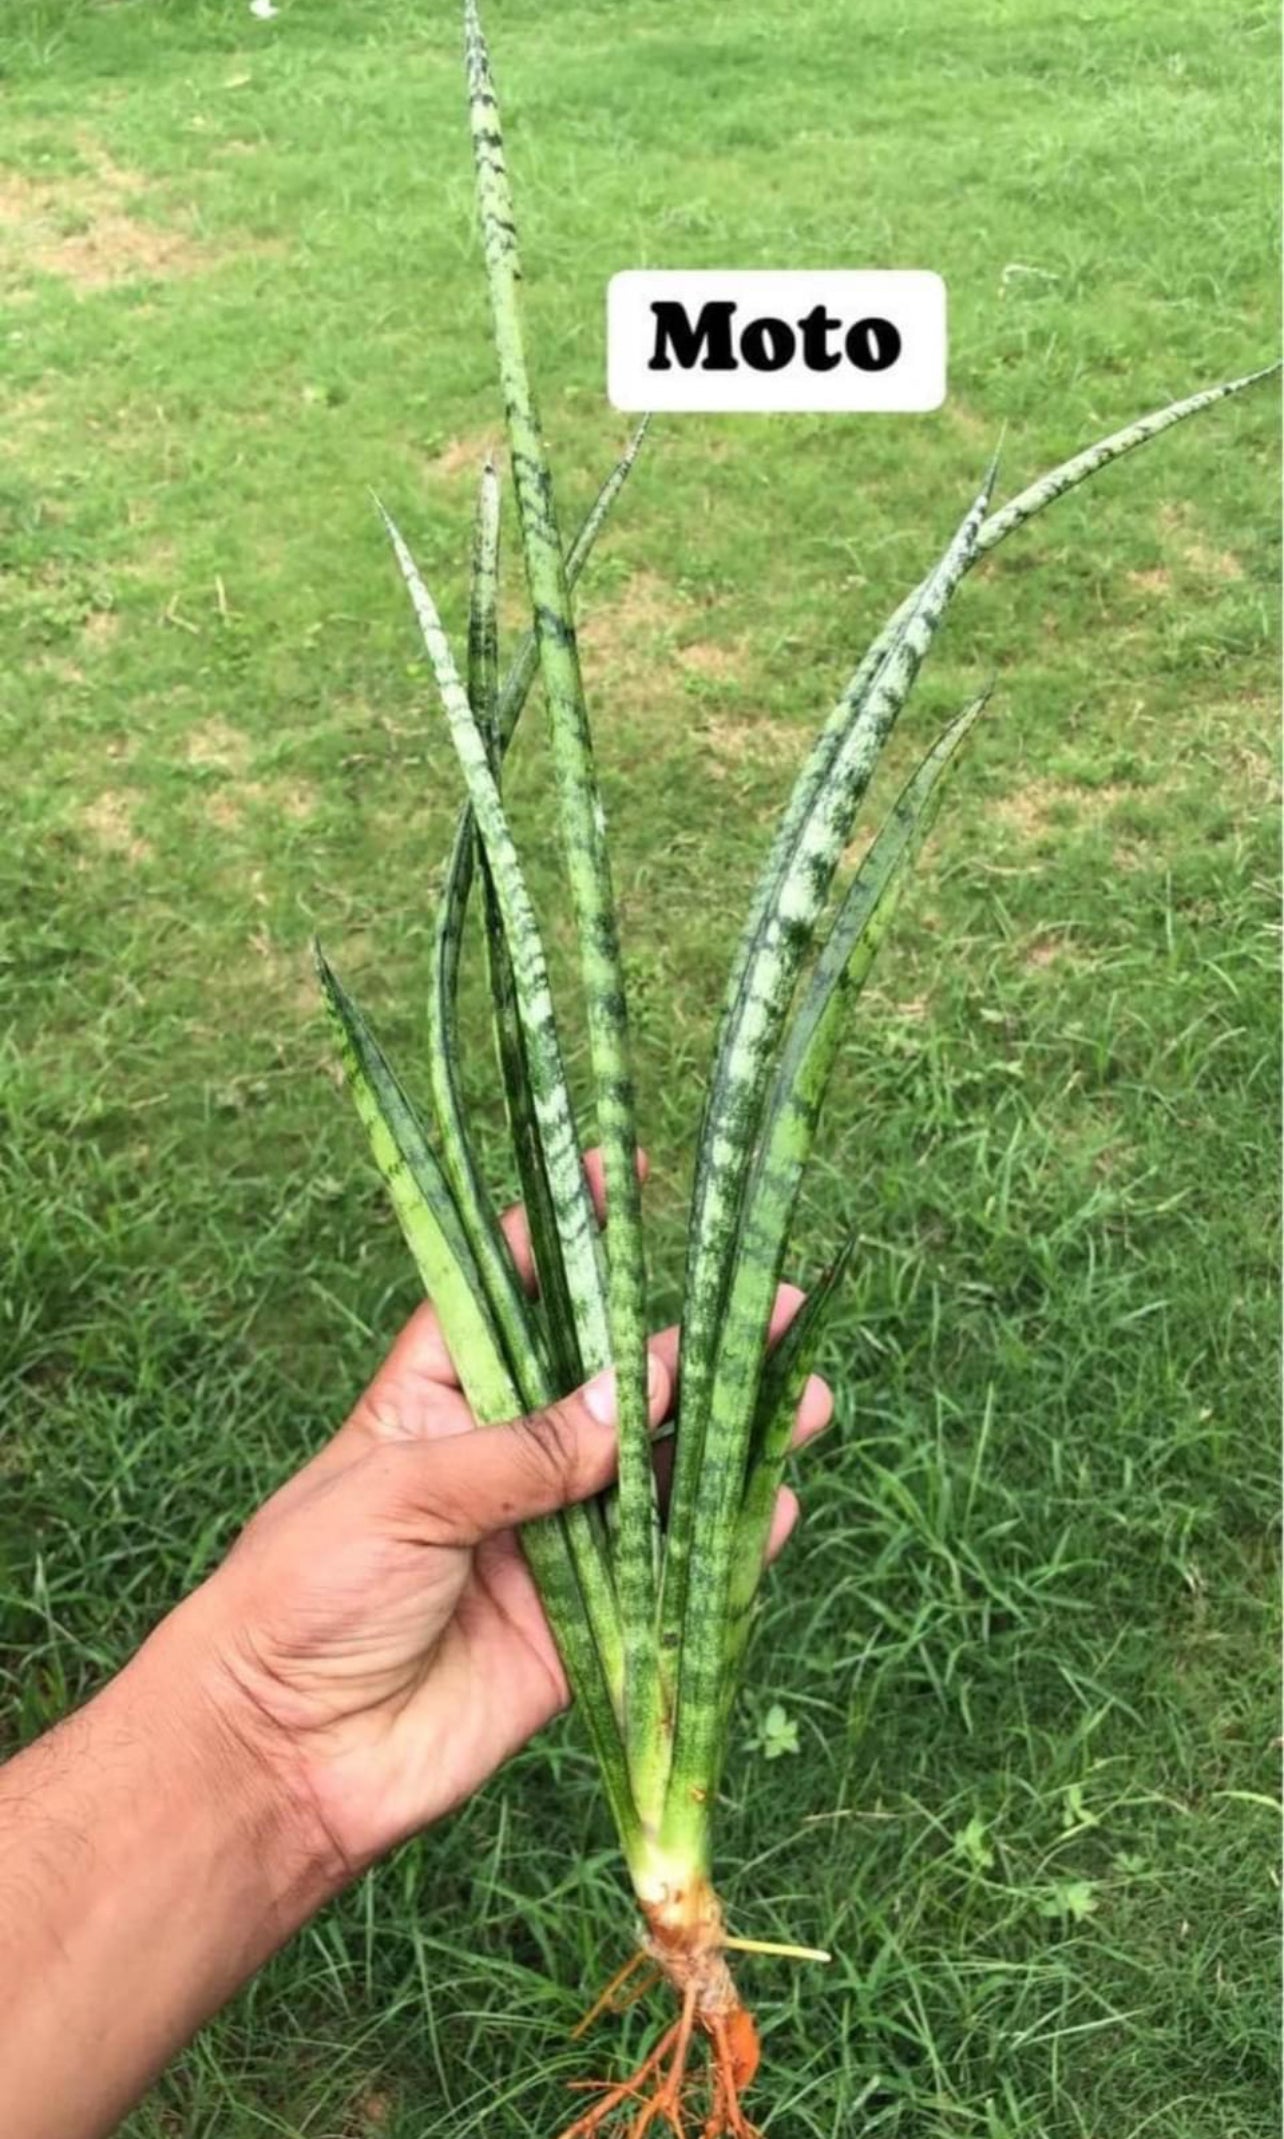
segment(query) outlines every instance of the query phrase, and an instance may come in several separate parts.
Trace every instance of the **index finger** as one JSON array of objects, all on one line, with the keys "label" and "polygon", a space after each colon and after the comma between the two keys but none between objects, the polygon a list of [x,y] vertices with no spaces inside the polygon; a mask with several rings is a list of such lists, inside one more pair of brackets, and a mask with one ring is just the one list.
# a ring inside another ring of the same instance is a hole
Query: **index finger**
[{"label": "index finger", "polygon": [[[535,1264],[525,1206],[519,1203],[507,1211],[499,1221],[520,1279],[528,1292],[536,1288]],[[584,1153],[583,1167],[598,1223],[604,1224],[607,1217],[604,1162],[600,1147],[594,1147]],[[638,1179],[644,1184],[649,1174],[649,1157],[640,1146],[636,1155]]]}]

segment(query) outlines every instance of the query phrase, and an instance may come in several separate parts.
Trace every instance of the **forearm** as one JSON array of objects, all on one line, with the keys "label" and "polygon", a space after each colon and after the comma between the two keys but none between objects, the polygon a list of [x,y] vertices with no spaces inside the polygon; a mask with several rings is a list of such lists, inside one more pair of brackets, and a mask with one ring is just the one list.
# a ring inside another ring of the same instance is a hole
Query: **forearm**
[{"label": "forearm", "polygon": [[219,1698],[218,1681],[205,1668],[199,1596],[163,1624],[125,1670],[83,1709],[0,1771],[0,2130],[7,2139],[86,2139],[111,2129],[175,2051],[342,1882],[332,1851]]}]

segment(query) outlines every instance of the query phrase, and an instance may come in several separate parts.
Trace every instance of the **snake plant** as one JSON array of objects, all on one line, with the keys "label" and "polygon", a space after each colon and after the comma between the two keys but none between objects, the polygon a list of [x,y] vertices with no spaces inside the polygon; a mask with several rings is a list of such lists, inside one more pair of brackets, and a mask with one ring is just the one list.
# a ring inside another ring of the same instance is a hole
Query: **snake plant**
[{"label": "snake plant", "polygon": [[[1006,538],[1089,476],[1267,373],[1197,392],[1091,445],[994,510],[992,463],[934,563],[879,633],[841,693],[796,781],[759,880],[729,979],[695,1147],[671,1484],[665,1506],[657,1493],[646,1386],[647,1297],[628,1018],[609,851],[577,645],[572,592],[642,444],[638,432],[569,548],[565,546],[524,349],[515,222],[494,86],[474,0],[465,0],[465,40],[477,198],[531,621],[500,684],[497,645],[499,482],[491,462],[480,471],[467,650],[462,672],[405,540],[385,513],[466,790],[438,907],[429,991],[426,1120],[318,948],[319,973],[360,1117],[480,1426],[534,1410],[611,1363],[618,1388],[618,1485],[598,1500],[526,1527],[522,1537],[596,1761],[641,1912],[640,1953],[674,1986],[680,2013],[633,2079],[609,2086],[569,2130],[578,2139],[625,2115],[638,2135],[662,2118],[680,2133],[690,2087],[706,2087],[705,2134],[750,2134],[740,2100],[758,2065],[757,2035],[728,1967],[729,1939],[712,1880],[711,1838],[731,1711],[795,1411],[850,1244],[774,1347],[768,1329],[793,1215],[845,1021],[888,928],[985,695],[965,706],[926,753],[846,887],[834,890],[858,803],[966,574]],[[589,1196],[544,947],[502,790],[504,755],[536,676],[543,692],[575,931],[610,1226],[601,1231]],[[461,1094],[458,983],[467,909],[478,888],[500,1081],[539,1279],[534,1297],[521,1283],[482,1174]],[[697,2081],[690,2052],[697,2035],[708,2041],[708,2072]]]}]

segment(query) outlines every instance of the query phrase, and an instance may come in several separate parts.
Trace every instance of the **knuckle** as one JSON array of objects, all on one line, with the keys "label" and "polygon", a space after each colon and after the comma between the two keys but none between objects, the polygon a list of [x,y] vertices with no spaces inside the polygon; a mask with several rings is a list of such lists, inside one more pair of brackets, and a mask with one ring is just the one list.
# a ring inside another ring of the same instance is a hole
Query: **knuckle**
[{"label": "knuckle", "polygon": [[413,1524],[417,1530],[436,1518],[446,1526],[456,1517],[457,1483],[438,1459],[436,1448],[416,1449],[414,1444],[404,1442],[374,1447],[362,1460],[363,1482],[369,1494],[371,1506],[379,1511],[394,1525]]},{"label": "knuckle", "polygon": [[534,1484],[554,1490],[563,1490],[575,1473],[576,1438],[572,1424],[560,1406],[549,1406],[520,1421],[517,1427],[517,1438],[522,1460],[527,1466]]}]

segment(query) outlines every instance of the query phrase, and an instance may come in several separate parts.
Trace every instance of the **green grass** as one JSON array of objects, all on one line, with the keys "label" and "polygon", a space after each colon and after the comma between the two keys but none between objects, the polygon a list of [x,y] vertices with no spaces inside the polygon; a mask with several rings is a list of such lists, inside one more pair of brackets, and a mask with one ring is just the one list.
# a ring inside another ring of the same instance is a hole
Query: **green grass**
[{"label": "green grass", "polygon": [[[771,1588],[731,1763],[720,1860],[735,1930],[832,1945],[829,1971],[745,1964],[767,2035],[760,2112],[773,2139],[1253,2139],[1275,2129],[1274,1637],[1276,1096],[1273,413],[1260,394],[1180,431],[1022,535],[962,593],[884,784],[994,668],[999,685],[843,1061],[797,1262],[814,1271],[854,1210],[867,1239],[829,1357],[840,1420],[810,1465],[805,1526]],[[6,1028],[0,1657],[10,1738],[33,1734],[96,1684],[340,1415],[414,1299],[412,1278],[333,1069],[306,953],[317,927],[407,1067],[421,1043],[432,891],[458,798],[449,752],[366,485],[385,496],[461,628],[476,449],[498,435],[453,6],[299,1],[264,26],[238,6],[10,3],[0,33],[7,120],[0,157],[5,836],[0,862]],[[627,430],[603,403],[603,283],[622,265],[929,265],[951,289],[951,399],[919,419],[672,419],[658,427],[584,588],[581,611],[633,982],[660,1313],[676,1297],[685,1175],[720,979],[787,779],[856,652],[940,549],[1006,420],[1001,493],[1141,409],[1270,358],[1274,19],[1193,0],[1114,7],[920,0],[493,4],[488,15],[523,223],[533,344],[566,511],[585,504]],[[551,2134],[582,2056],[565,2030],[624,1951],[628,1909],[591,1763],[572,1723],[324,1915],[189,2052],[127,2126],[132,2139]],[[558,969],[569,973],[546,765],[528,743],[512,786]],[[759,1732],[773,1702],[798,1724],[800,1753],[766,1761]],[[469,1090],[493,1090],[480,1043]]]}]

